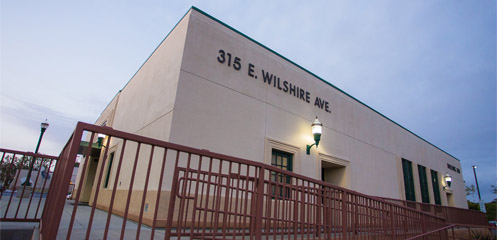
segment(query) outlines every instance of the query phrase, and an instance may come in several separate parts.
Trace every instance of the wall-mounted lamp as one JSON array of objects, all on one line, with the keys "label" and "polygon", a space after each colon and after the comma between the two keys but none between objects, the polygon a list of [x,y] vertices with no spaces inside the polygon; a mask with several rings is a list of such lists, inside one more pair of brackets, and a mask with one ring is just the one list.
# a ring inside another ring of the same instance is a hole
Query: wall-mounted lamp
[{"label": "wall-mounted lamp", "polygon": [[98,147],[102,147],[102,146],[106,147],[103,145],[103,140],[105,139],[106,135],[104,134],[99,133],[97,136],[98,136],[97,139],[97,143]]},{"label": "wall-mounted lamp", "polygon": [[452,178],[447,172],[444,176],[444,179],[446,183],[446,186],[444,186],[444,190],[446,189],[450,189],[451,184],[452,180]]},{"label": "wall-mounted lamp", "polygon": [[313,134],[315,143],[311,145],[307,145],[306,151],[307,155],[310,155],[310,150],[312,147],[312,146],[316,145],[316,149],[318,147],[322,132],[322,123],[318,120],[317,115],[315,121],[311,124],[312,134]]}]

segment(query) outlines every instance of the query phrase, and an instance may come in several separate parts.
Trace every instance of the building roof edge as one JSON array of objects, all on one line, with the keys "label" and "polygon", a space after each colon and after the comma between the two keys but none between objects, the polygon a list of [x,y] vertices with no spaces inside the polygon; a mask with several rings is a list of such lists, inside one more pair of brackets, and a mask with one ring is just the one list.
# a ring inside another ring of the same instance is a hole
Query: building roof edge
[{"label": "building roof edge", "polygon": [[133,75],[119,92],[121,92],[129,83],[143,67],[145,64],[157,50],[167,38],[174,30],[185,17],[190,11],[192,9],[196,9],[194,10],[201,11],[196,8],[191,7],[188,11],[187,11],[169,32],[156,47],[152,52],[146,59]]},{"label": "building roof edge", "polygon": [[230,26],[198,8],[193,5],[187,12],[187,14],[190,10],[194,10],[211,19],[226,27],[231,30],[260,46],[290,63],[323,82],[339,91],[349,97],[383,117],[393,123],[412,134],[427,143],[434,147],[458,161],[461,161],[449,153],[440,148],[423,138],[391,119],[361,101],[344,91],[329,82],[325,80],[303,67],[273,50],[266,46],[243,33]]}]

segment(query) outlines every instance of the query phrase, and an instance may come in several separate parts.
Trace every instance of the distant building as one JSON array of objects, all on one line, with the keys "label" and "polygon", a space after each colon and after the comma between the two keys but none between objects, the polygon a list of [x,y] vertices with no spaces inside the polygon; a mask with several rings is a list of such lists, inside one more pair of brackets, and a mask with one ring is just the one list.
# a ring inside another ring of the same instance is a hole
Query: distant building
[{"label": "distant building", "polygon": [[[333,79],[324,80],[268,48],[196,8],[192,8],[173,29],[126,85],[111,101],[97,120],[96,124],[161,140],[207,150],[250,160],[262,162],[365,194],[390,198],[467,208],[464,183],[459,160],[332,85]],[[104,175],[97,205],[101,208],[107,208],[120,152],[120,142],[113,142],[109,147],[107,166],[101,166],[97,158],[82,164],[89,164],[81,201],[89,201],[96,186],[95,173],[99,168],[104,167]],[[123,167],[120,175],[115,206],[119,214],[125,205],[119,202],[126,196],[131,172],[131,158],[124,158]],[[313,147],[307,156],[305,146],[314,142],[309,128],[317,116],[324,126],[319,148]],[[447,173],[452,177],[452,185],[448,188],[444,178]],[[154,201],[154,194],[151,189],[147,197],[147,204]],[[152,171],[151,179],[159,179],[158,171]],[[132,188],[138,193],[144,189]],[[168,204],[161,204],[160,209],[165,208]],[[137,203],[130,208],[140,208]],[[145,219],[151,217],[145,213]]]}]

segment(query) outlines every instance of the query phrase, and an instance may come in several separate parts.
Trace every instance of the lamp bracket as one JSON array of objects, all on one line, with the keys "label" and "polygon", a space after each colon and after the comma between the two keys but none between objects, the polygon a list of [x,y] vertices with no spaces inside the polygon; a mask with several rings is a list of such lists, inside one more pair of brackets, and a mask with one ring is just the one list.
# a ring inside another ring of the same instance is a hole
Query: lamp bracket
[{"label": "lamp bracket", "polygon": [[306,154],[309,155],[310,155],[310,150],[312,147],[313,146],[317,144],[315,143],[311,145],[306,145]]}]

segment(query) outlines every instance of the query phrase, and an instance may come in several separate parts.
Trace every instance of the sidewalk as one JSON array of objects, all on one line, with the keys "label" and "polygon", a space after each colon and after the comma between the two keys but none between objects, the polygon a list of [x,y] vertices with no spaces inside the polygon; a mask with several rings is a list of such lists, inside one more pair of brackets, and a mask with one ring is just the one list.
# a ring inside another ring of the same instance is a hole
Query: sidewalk
[{"label": "sidewalk", "polygon": [[[41,216],[45,200],[44,197],[40,199],[40,194],[36,193],[31,202],[30,210],[26,216],[26,210],[29,203],[29,198],[23,198],[20,206],[19,207],[20,198],[15,197],[15,192],[13,193],[9,190],[3,192],[2,197],[0,201],[0,216],[2,217],[23,219],[24,218],[34,218],[38,205],[40,205],[37,216]],[[33,234],[33,231],[35,231],[35,235],[37,235],[39,224],[38,222],[6,222],[0,221],[0,239],[7,239],[18,240],[30,239]],[[7,208],[10,200],[10,205],[8,209]],[[34,239],[39,239],[35,237]],[[11,200],[12,193],[13,195]],[[8,211],[6,215],[7,209]]]},{"label": "sidewalk", "polygon": [[[85,239],[89,223],[89,219],[91,212],[91,206],[83,205],[79,205],[77,208],[77,212],[75,217],[70,239]],[[95,211],[89,239],[103,239],[108,213],[99,209],[95,209]],[[70,222],[73,209],[73,200],[66,201],[57,237],[57,239],[66,239],[68,228]],[[113,214],[109,225],[108,239],[120,239],[121,233],[123,218]],[[137,223],[128,219],[125,228],[124,239],[136,239]],[[150,239],[151,227],[141,224],[140,239]],[[156,228],[154,236],[154,239],[164,239],[164,234],[165,232],[163,228]]]},{"label": "sidewalk", "polygon": [[[86,205],[79,205],[77,209],[77,213],[75,217],[70,239],[85,239],[89,223],[89,217],[91,213],[91,207]],[[17,231],[20,238],[15,239],[27,239],[18,233],[32,230],[39,227],[39,222],[0,222],[0,229],[2,233],[0,236],[3,239],[11,239],[3,237],[13,231]],[[95,212],[89,239],[102,239],[104,234],[108,213],[95,208]],[[57,239],[66,239],[69,224],[74,206],[74,200],[67,200],[65,203],[57,237]],[[21,199],[13,196],[6,216],[13,219],[18,211],[17,218],[24,218],[29,201],[29,198],[23,198],[18,210],[18,206]],[[111,220],[109,226],[108,239],[119,239],[121,235],[121,231],[123,218],[115,215],[111,215]],[[28,218],[33,218],[35,214],[37,205],[40,200],[40,208],[37,216],[41,217],[45,202],[45,198],[34,197],[31,204],[30,210],[28,213]],[[124,239],[136,239],[137,223],[128,219],[125,228]],[[6,210],[10,199],[10,194],[4,194],[0,202],[0,216],[4,216]],[[151,227],[141,224],[140,239],[150,239]],[[164,239],[164,228],[156,228],[154,236],[155,239]]]}]

